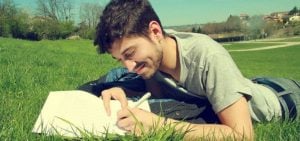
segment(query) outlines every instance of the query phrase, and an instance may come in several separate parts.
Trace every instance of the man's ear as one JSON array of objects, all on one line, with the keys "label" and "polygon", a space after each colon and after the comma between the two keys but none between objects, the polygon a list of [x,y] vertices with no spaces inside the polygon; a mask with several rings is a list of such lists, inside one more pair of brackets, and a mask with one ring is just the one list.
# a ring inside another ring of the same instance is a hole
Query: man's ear
[{"label": "man's ear", "polygon": [[149,24],[149,36],[153,41],[157,40],[158,41],[164,38],[163,36],[162,29],[158,22],[156,21],[151,21]]}]

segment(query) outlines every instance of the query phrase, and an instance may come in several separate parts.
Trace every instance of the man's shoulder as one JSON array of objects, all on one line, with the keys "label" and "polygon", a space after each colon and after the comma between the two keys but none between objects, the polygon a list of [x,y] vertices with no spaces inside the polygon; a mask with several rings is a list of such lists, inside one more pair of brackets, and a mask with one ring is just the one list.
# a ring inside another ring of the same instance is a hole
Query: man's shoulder
[{"label": "man's shoulder", "polygon": [[199,33],[183,32],[178,31],[171,29],[167,29],[165,30],[169,35],[174,36],[175,36],[182,39],[195,38],[203,39],[207,39],[211,40],[212,38],[211,39],[208,35]]},{"label": "man's shoulder", "polygon": [[176,39],[180,54],[183,56],[187,57],[191,57],[193,58],[196,56],[200,56],[212,54],[218,52],[224,52],[222,45],[215,41],[207,35],[203,34],[195,33],[182,32],[172,31],[169,34],[168,32],[169,35],[174,37]]},{"label": "man's shoulder", "polygon": [[196,47],[199,49],[203,47],[208,47],[212,48],[212,46],[222,46],[214,40],[212,38],[205,34],[196,33],[184,32],[180,32],[173,30],[168,30],[167,33],[171,36],[175,38],[177,42],[179,47],[184,48],[191,48],[189,49]]}]

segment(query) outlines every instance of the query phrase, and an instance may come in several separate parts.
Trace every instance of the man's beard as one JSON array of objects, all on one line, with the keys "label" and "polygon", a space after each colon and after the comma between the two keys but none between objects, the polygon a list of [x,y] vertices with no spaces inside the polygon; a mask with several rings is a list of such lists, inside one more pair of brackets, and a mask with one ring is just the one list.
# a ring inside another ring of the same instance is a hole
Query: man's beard
[{"label": "man's beard", "polygon": [[154,76],[154,74],[158,71],[160,66],[161,66],[163,55],[162,57],[162,52],[156,52],[158,53],[157,58],[158,58],[157,60],[153,60],[153,64],[151,68],[150,65],[146,62],[137,63],[140,64],[136,66],[146,65],[144,66],[147,70],[148,69],[146,73],[144,75],[140,75],[144,78],[142,79],[149,79]]}]

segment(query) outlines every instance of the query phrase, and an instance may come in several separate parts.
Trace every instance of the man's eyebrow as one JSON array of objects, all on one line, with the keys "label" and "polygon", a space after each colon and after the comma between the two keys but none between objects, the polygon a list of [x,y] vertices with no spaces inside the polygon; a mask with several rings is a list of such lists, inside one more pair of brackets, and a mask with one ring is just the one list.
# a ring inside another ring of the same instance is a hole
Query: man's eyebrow
[{"label": "man's eyebrow", "polygon": [[131,46],[127,48],[123,51],[120,53],[123,55],[129,50],[134,48],[136,46]]}]

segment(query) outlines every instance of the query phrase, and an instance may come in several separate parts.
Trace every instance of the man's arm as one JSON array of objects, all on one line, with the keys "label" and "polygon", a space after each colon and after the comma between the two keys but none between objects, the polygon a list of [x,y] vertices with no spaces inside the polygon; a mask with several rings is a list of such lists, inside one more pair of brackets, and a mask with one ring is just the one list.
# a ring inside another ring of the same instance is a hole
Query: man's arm
[{"label": "man's arm", "polygon": [[[234,103],[218,113],[218,116],[221,122],[221,124],[191,124],[187,123],[179,124],[179,126],[176,126],[176,129],[181,130],[182,126],[183,127],[187,130],[191,129],[191,131],[186,134],[185,139],[186,140],[195,140],[200,137],[216,139],[218,140],[224,138],[229,137],[233,139],[242,140],[253,140],[253,128],[251,119],[246,99],[242,96],[238,101]],[[178,123],[178,121],[171,119],[167,122],[171,124]]]},{"label": "man's arm", "polygon": [[[165,124],[172,126],[174,126],[176,130],[181,131],[188,131],[183,139],[188,140],[199,140],[199,138],[206,138],[214,140],[221,140],[225,138],[228,138],[236,140],[253,140],[253,129],[251,120],[246,99],[242,96],[239,100],[218,113],[218,115],[222,123],[223,124],[193,124],[186,122],[179,121],[172,119],[168,119],[166,123],[162,118],[152,113],[141,110],[136,108],[134,109],[130,109],[130,113],[127,109],[121,110],[118,114],[119,119],[117,123],[118,126],[123,129],[137,133],[139,132],[139,129],[135,128],[134,127],[136,123],[136,119],[143,123],[144,127],[150,127],[154,125],[153,122],[159,121],[161,126]],[[130,115],[134,114],[135,118]]]}]

